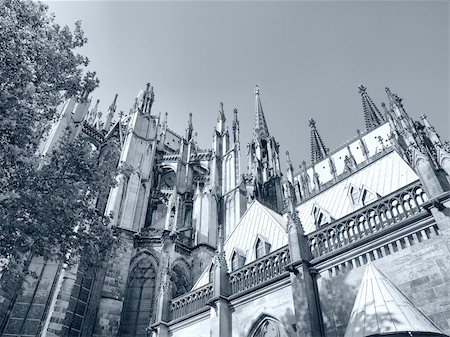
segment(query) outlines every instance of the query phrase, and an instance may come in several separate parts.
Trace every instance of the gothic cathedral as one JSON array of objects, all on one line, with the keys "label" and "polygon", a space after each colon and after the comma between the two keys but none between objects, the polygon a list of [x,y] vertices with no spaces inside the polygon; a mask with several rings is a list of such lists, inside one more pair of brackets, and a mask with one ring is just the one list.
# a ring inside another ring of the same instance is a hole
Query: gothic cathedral
[{"label": "gothic cathedral", "polygon": [[[0,334],[4,336],[230,337],[295,337],[448,336],[450,331],[450,144],[441,139],[424,114],[418,122],[408,115],[399,97],[386,88],[387,103],[378,108],[363,86],[359,86],[366,129],[333,151],[325,146],[315,121],[311,119],[311,162],[294,167],[287,152],[286,170],[280,167],[280,145],[269,131],[258,87],[254,89],[255,109],[252,141],[241,149],[238,111],[227,114],[220,103],[210,149],[199,148],[191,113],[184,134],[169,129],[168,115],[153,114],[154,88],[149,84],[138,95],[128,114],[117,111],[117,94],[103,118],[97,102],[91,109],[90,99],[67,99],[40,150],[44,154],[52,149],[68,127],[74,138],[86,137],[102,154],[121,168],[115,187],[98,200],[97,208],[111,217],[122,243],[116,256],[95,271],[78,266],[69,268],[34,256],[30,266],[38,277],[26,279],[20,292],[15,294],[0,293]],[[241,150],[247,154],[248,170],[241,169]]]}]

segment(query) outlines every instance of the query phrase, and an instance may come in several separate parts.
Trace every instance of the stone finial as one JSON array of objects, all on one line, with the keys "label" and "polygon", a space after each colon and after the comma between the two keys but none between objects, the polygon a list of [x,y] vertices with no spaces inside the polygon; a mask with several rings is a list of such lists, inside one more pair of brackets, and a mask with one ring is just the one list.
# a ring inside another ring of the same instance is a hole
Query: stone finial
[{"label": "stone finial", "polygon": [[360,94],[365,93],[367,88],[365,87],[361,84],[358,86],[359,92]]}]

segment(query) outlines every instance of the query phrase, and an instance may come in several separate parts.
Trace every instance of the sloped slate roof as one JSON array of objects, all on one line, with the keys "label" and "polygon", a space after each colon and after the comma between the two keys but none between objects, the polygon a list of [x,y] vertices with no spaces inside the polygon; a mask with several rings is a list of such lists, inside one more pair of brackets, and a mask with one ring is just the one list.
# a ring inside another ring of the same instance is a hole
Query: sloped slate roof
[{"label": "sloped slate roof", "polygon": [[346,330],[345,337],[358,337],[375,336],[389,333],[390,334],[405,332],[426,332],[444,336],[440,330],[408,300],[386,277],[371,264],[368,264],[356,298]]},{"label": "sloped slate roof", "polygon": [[[245,264],[255,261],[255,255],[254,246],[258,236],[271,245],[271,251],[276,250],[288,244],[288,237],[285,229],[286,225],[286,221],[283,216],[272,210],[255,200],[249,207],[243,215],[234,229],[225,241],[224,248],[229,269],[231,270],[230,258],[234,248],[236,248],[245,254]],[[208,283],[210,265],[209,264],[193,287],[194,290]]]},{"label": "sloped slate roof", "polygon": [[332,218],[337,220],[347,215],[356,210],[353,205],[348,194],[349,187],[352,185],[360,188],[365,187],[382,197],[391,193],[419,179],[417,175],[396,151],[392,151],[368,166],[364,168],[326,190],[301,204],[297,208],[297,209],[306,234],[315,230],[314,217],[312,214],[312,210],[315,203],[330,214]]}]

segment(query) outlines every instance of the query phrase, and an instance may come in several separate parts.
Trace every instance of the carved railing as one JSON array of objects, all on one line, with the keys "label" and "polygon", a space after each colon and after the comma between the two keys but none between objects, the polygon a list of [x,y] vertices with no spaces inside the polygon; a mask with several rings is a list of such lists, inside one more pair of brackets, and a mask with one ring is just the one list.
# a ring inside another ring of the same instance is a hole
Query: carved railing
[{"label": "carved railing", "polygon": [[213,285],[214,284],[210,283],[206,285],[193,291],[181,296],[176,298],[171,301],[171,319],[173,320],[184,316],[206,306],[207,302],[212,298],[213,292]]},{"label": "carved railing", "polygon": [[288,246],[285,246],[258,260],[239,269],[238,269],[230,274],[230,281],[232,294],[236,294],[266,282],[284,273],[285,271],[284,267],[290,263],[290,258]]},{"label": "carved railing", "polygon": [[83,121],[82,127],[82,131],[87,135],[93,139],[97,144],[98,145],[102,144],[104,142],[104,138],[103,134],[87,123],[87,121]]},{"label": "carved railing", "polygon": [[380,231],[422,211],[421,205],[428,199],[419,181],[415,182],[402,189],[370,204],[362,209],[347,216],[339,220],[324,226],[308,235],[309,243],[311,251],[314,257],[320,257],[352,243]]}]

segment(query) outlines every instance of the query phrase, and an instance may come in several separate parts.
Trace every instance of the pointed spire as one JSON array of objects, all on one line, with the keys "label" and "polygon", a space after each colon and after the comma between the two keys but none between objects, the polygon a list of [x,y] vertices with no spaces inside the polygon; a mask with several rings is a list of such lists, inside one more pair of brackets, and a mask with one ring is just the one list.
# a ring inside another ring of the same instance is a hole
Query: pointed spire
[{"label": "pointed spire", "polygon": [[255,96],[255,112],[254,133],[254,137],[257,138],[262,138],[269,137],[269,133],[262,106],[259,94],[260,90],[257,84],[254,90]]},{"label": "pointed spire", "polygon": [[289,151],[286,151],[287,165],[286,172],[287,170],[287,177],[290,183],[293,184],[294,182],[293,166],[291,161]]},{"label": "pointed spire", "polygon": [[88,124],[92,126],[96,117],[100,100],[98,98],[93,108],[87,116],[87,120],[86,120]]},{"label": "pointed spire", "polygon": [[104,125],[103,128],[105,131],[109,131],[111,127],[112,122],[117,106],[117,100],[118,94],[116,94],[113,101],[108,110],[108,112],[106,116],[106,120]]},{"label": "pointed spire", "polygon": [[189,113],[188,126],[186,130],[186,137],[185,137],[187,141],[190,141],[193,137],[193,127],[192,118],[192,114],[191,112]]},{"label": "pointed spire", "polygon": [[146,114],[150,114],[151,112],[151,108],[154,101],[154,94],[153,87],[149,84],[151,83],[147,83],[145,91],[143,93],[140,109],[141,113]]},{"label": "pointed spire", "polygon": [[383,116],[372,100],[367,93],[365,89],[367,88],[360,84],[358,88],[362,98],[362,103],[363,107],[366,130],[372,129],[382,124],[385,120]]},{"label": "pointed spire", "polygon": [[216,131],[221,135],[222,135],[225,133],[226,129],[225,125],[226,119],[224,111],[224,106],[223,102],[220,102],[219,105],[220,105],[218,118],[217,119],[217,124],[215,128]]},{"label": "pointed spire", "polygon": [[430,333],[434,336],[445,336],[428,318],[415,307],[395,285],[390,282],[388,278],[379,271],[369,262],[366,268],[352,311],[346,331],[345,337],[362,337],[380,335],[389,335],[401,332],[408,333],[412,336],[414,332]]},{"label": "pointed spire", "polygon": [[224,111],[224,104],[221,100],[220,104],[219,102],[220,106],[218,120],[221,120],[225,122],[226,120],[225,114]]},{"label": "pointed spire", "polygon": [[431,141],[434,145],[442,146],[443,145],[438,134],[437,133],[435,129],[429,122],[426,115],[424,114],[423,114],[420,116],[422,120],[425,127],[425,131]]},{"label": "pointed spire", "polygon": [[235,143],[239,142],[239,124],[238,115],[238,111],[235,107],[233,110],[234,117],[233,118],[232,126],[233,132],[233,142]]},{"label": "pointed spire", "polygon": [[293,169],[293,166],[290,158],[290,154],[289,151],[286,151],[287,162],[288,168]]},{"label": "pointed spire", "polygon": [[311,118],[309,121],[309,125],[311,129],[311,159],[313,164],[317,163],[328,155],[328,150],[325,146],[318,131],[316,127],[316,122]]},{"label": "pointed spire", "polygon": [[237,128],[238,130],[239,128],[238,112],[237,108],[234,108],[233,111],[233,119],[232,126],[233,130]]}]

